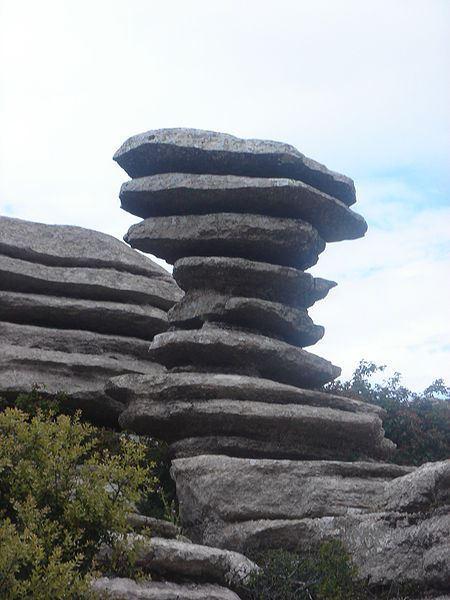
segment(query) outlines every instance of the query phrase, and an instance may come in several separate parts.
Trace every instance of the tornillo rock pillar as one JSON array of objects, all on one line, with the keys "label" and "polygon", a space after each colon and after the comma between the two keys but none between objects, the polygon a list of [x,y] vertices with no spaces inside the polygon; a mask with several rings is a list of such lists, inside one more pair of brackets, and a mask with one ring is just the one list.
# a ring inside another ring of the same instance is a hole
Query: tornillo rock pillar
[{"label": "tornillo rock pillar", "polygon": [[[249,463],[253,472],[264,471],[267,486],[275,481],[265,467],[280,458],[286,470],[304,483],[308,477],[344,477],[381,482],[402,473],[377,463],[336,463],[342,461],[383,459],[394,447],[384,436],[379,408],[323,392],[320,388],[340,375],[340,368],[304,349],[321,339],[324,328],[313,323],[306,309],[325,296],[336,283],[312,276],[304,271],[316,263],[327,242],[363,237],[367,227],[363,218],[348,207],[356,201],[353,181],[304,156],[291,146],[278,142],[240,139],[226,134],[190,129],[152,130],[128,139],[113,157],[132,179],[123,184],[120,194],[123,209],[144,219],[130,228],[124,239],[134,248],[156,255],[174,265],[173,275],[186,296],[169,311],[171,330],[155,336],[150,347],[150,359],[167,367],[165,373],[121,376],[110,382],[109,393],[128,405],[119,419],[123,427],[161,438],[169,442],[183,522],[195,539],[231,547],[240,545],[218,534],[218,522],[228,523],[244,517],[224,514],[213,497],[202,503],[200,477],[211,486],[221,480],[233,496],[245,504],[245,493],[229,483],[233,472],[244,472]],[[327,513],[319,497],[308,510]],[[363,500],[355,491],[348,502],[356,506]],[[208,528],[206,513],[215,524],[214,536]],[[254,509],[254,518],[263,518],[267,511]],[[253,494],[262,493],[254,481]]]}]

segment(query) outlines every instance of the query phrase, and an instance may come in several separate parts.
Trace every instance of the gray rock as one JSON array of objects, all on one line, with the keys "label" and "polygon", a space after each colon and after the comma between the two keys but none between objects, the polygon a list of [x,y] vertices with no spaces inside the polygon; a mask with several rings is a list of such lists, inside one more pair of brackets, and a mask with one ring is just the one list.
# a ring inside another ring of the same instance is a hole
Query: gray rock
[{"label": "gray rock", "polygon": [[313,277],[309,274],[297,269],[239,258],[219,257],[195,257],[182,258],[175,263],[173,273],[175,279],[182,289],[186,291],[208,289],[231,296],[257,297],[266,300],[285,304],[296,307],[309,307],[319,300],[324,298],[337,283],[327,280]]},{"label": "gray rock", "polygon": [[186,579],[197,582],[217,583],[238,590],[247,582],[252,574],[259,571],[257,565],[241,554],[225,550],[191,543],[178,540],[153,537],[149,539],[139,535],[132,534],[127,537],[127,544],[135,548],[136,565],[146,572],[166,577],[173,577],[177,579]]},{"label": "gray rock", "polygon": [[0,289],[29,293],[46,294],[56,296],[69,296],[73,298],[143,304],[149,304],[156,307],[167,310],[182,298],[183,294],[174,281],[167,272],[167,277],[157,277],[138,275],[113,269],[78,267],[65,267],[49,266],[0,255]]},{"label": "gray rock", "polygon": [[171,263],[186,256],[221,256],[238,257],[295,267],[299,269],[310,267],[316,263],[319,255],[325,248],[325,243],[314,228],[310,224],[298,219],[277,218],[258,215],[242,214],[219,213],[215,214],[162,217],[150,218],[131,226],[124,238],[132,247],[155,255]]},{"label": "gray rock", "polygon": [[107,598],[112,598],[115,600],[239,600],[239,596],[230,590],[221,586],[210,584],[180,584],[167,582],[145,581],[136,582],[130,579],[122,578],[104,578],[94,579],[92,583],[92,588],[96,593],[105,594]]},{"label": "gray rock", "polygon": [[324,336],[324,328],[314,324],[312,320],[308,315],[306,309],[299,309],[278,303],[271,302],[257,298],[235,297],[225,296],[209,290],[188,292],[183,299],[169,311],[168,317],[171,324],[179,328],[191,328],[200,327],[205,321],[217,321],[251,329],[264,335],[281,339],[289,343],[302,347],[313,345]]},{"label": "gray rock", "polygon": [[438,505],[450,504],[450,460],[434,462],[426,463],[407,476],[396,479],[387,487],[381,506],[385,510],[389,511],[406,512],[428,511],[433,509]]},{"label": "gray rock", "polygon": [[[191,400],[187,401],[147,400],[142,399],[131,402],[120,416],[119,421],[122,427],[139,434],[149,435],[170,442],[194,437],[199,438],[214,436],[229,437],[235,444],[229,447],[227,453],[238,456],[308,459],[338,459],[349,460],[368,457],[383,458],[392,451],[393,444],[385,439],[381,421],[376,415],[356,413],[326,408],[288,404],[273,404],[240,400],[221,399],[204,401]],[[253,442],[249,452],[247,439]],[[175,454],[180,455],[179,449]]]},{"label": "gray rock", "polygon": [[130,180],[123,184],[120,193],[122,208],[126,211],[143,218],[176,215],[219,213],[246,213],[267,215],[277,217],[299,218],[312,224],[326,242],[331,242],[362,237],[367,229],[367,224],[361,216],[351,210],[342,202],[299,181],[288,179],[241,177],[230,175],[215,175],[172,173],[166,173]]},{"label": "gray rock", "polygon": [[99,232],[80,227],[61,225],[49,225],[12,218],[0,216],[0,254],[42,264],[69,267],[83,267],[110,268],[138,274],[166,279],[171,278],[164,269],[148,258],[134,251],[112,236]]},{"label": "gray rock", "polygon": [[260,520],[293,519],[345,515],[349,513],[368,512],[383,496],[387,482],[410,472],[412,468],[377,462],[306,461],[247,459],[205,455],[174,460],[172,464],[171,473],[176,484],[183,526],[198,540],[219,524],[224,528],[228,523]]},{"label": "gray rock", "polygon": [[115,335],[131,336],[149,340],[153,339],[154,335],[167,329],[168,323],[166,314],[163,310],[147,305],[126,304],[106,301],[89,300],[5,291],[0,291],[0,320],[18,323],[27,323],[49,327],[86,330]]},{"label": "gray rock", "polygon": [[226,372],[259,376],[279,382],[306,388],[320,386],[338,377],[341,370],[326,360],[295,346],[263,336],[239,331],[204,326],[201,330],[165,332],[156,336],[151,344],[149,354],[150,359],[163,364],[168,368],[179,367],[199,367]]},{"label": "gray rock", "polygon": [[127,515],[127,523],[137,532],[145,530],[153,537],[159,537],[173,539],[181,537],[181,531],[179,527],[168,521],[152,517],[138,513],[131,513]]},{"label": "gray rock", "polygon": [[386,412],[380,407],[356,400],[324,392],[303,389],[275,382],[267,379],[238,375],[209,373],[162,372],[144,375],[122,375],[110,380],[106,386],[109,394],[125,404],[139,400],[168,402],[175,401],[206,400],[223,398],[234,400],[282,404],[295,404],[331,408],[339,410],[384,416]]},{"label": "gray rock", "polygon": [[238,138],[227,134],[196,129],[173,128],[149,131],[129,138],[114,155],[114,160],[133,178],[162,173],[230,174],[257,177],[284,177],[300,180],[350,205],[355,202],[355,191],[353,181],[347,177],[329,170],[323,165],[306,157],[292,146],[287,144],[271,141]]}]

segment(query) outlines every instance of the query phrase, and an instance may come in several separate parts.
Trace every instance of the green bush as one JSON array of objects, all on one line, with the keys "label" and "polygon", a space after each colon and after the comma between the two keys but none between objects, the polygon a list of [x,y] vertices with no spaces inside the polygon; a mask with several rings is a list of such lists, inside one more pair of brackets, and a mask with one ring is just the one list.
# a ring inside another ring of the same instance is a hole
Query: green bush
[{"label": "green bush", "polygon": [[387,414],[383,421],[386,436],[397,444],[397,451],[392,459],[399,464],[421,464],[428,461],[446,460],[450,455],[450,388],[446,387],[442,379],[438,379],[421,393],[413,392],[401,384],[401,377],[397,372],[391,377],[378,382],[373,379],[383,373],[386,367],[362,360],[351,378],[345,382],[335,382],[326,386],[327,391],[351,397],[383,407]]},{"label": "green bush", "polygon": [[261,566],[261,572],[253,576],[246,591],[246,599],[251,600],[364,600],[368,597],[367,592],[356,580],[356,572],[347,553],[341,543],[334,541],[324,543],[316,550],[305,556],[281,550],[272,550],[252,558]]},{"label": "green bush", "polygon": [[6,407],[0,416],[0,597],[9,600],[28,598],[43,600],[66,598],[74,599],[87,597],[88,581],[95,568],[95,557],[102,543],[114,545],[128,530],[126,514],[142,497],[155,489],[155,480],[152,472],[153,464],[146,459],[146,446],[126,436],[120,436],[117,452],[113,453],[99,444],[99,431],[91,425],[81,422],[79,415],[58,415],[52,406],[39,404],[39,395],[34,391],[32,395],[19,397],[17,404],[30,410],[26,412],[18,408]]}]

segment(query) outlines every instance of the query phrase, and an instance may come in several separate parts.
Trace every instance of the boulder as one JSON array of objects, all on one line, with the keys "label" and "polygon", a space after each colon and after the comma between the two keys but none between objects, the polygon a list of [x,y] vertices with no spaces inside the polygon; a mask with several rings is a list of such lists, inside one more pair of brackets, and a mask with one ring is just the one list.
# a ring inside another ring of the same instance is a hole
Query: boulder
[{"label": "boulder", "polygon": [[94,579],[91,585],[95,593],[100,594],[104,594],[108,598],[116,600],[239,600],[239,596],[230,590],[221,586],[210,584],[182,584],[166,582],[149,581],[145,581],[136,582],[130,579],[124,578],[104,578]]},{"label": "boulder", "polygon": [[197,540],[202,539],[203,533],[213,529],[216,523],[223,527],[229,523],[261,520],[292,519],[345,515],[350,513],[367,512],[383,497],[387,483],[410,472],[413,468],[378,462],[344,462],[315,460],[309,461],[246,459],[218,456],[205,455],[189,458],[175,459],[172,464],[171,473],[176,485],[183,527]]},{"label": "boulder", "polygon": [[190,215],[150,218],[131,226],[123,239],[134,248],[155,255],[170,263],[187,256],[221,256],[246,258],[304,269],[316,264],[319,254],[325,249],[325,243],[314,228],[310,224],[298,219],[277,218],[259,215],[222,213],[202,215]]},{"label": "boulder", "polygon": [[128,524],[134,531],[139,532],[145,529],[153,537],[172,539],[178,538],[182,536],[181,529],[172,522],[152,517],[138,513],[131,513],[127,515],[127,520]]},{"label": "boulder", "polygon": [[200,367],[225,372],[259,376],[279,382],[306,388],[320,386],[338,377],[341,370],[326,360],[295,346],[263,336],[236,330],[229,330],[217,327],[204,327],[200,330],[176,331],[159,334],[155,337],[150,347],[149,358],[170,368],[177,367],[196,367],[197,372]]},{"label": "boulder", "polygon": [[335,282],[313,277],[309,273],[293,268],[239,258],[221,257],[200,257],[196,256],[179,259],[174,265],[173,275],[179,286],[186,291],[197,290],[202,292],[206,289],[230,296],[260,298],[264,300],[286,304],[290,306],[307,308],[326,296],[331,288],[337,286]]},{"label": "boulder", "polygon": [[218,399],[223,398],[235,400],[281,404],[295,404],[331,408],[339,410],[384,416],[385,412],[381,407],[353,399],[324,392],[304,389],[275,382],[267,379],[230,374],[179,372],[156,372],[151,374],[139,375],[122,375],[109,380],[106,388],[109,394],[125,404],[140,400],[152,402],[157,401],[165,402]]},{"label": "boulder", "polygon": [[143,218],[176,215],[219,213],[247,213],[281,217],[299,218],[312,224],[326,242],[330,242],[362,237],[367,229],[367,224],[361,216],[351,210],[342,202],[314,188],[294,179],[281,179],[262,177],[241,177],[233,175],[219,175],[183,173],[166,173],[129,180],[123,184],[120,192],[121,206],[125,211]]},{"label": "boulder", "polygon": [[[274,404],[224,399],[177,401],[139,399],[130,403],[120,416],[119,421],[122,427],[135,433],[157,437],[169,442],[195,437],[221,436],[233,439],[234,445],[228,447],[227,453],[236,456],[244,456],[307,459],[319,458],[348,460],[367,457],[383,458],[393,450],[393,444],[384,438],[381,420],[376,415],[350,412],[312,406],[285,404]],[[248,439],[253,442],[249,452],[246,443]],[[175,454],[180,455],[179,448]],[[201,454],[205,449],[200,447]]]},{"label": "boulder", "polygon": [[350,205],[356,201],[353,181],[347,177],[329,170],[323,165],[306,157],[292,146],[281,142],[250,139],[246,140],[222,133],[195,129],[175,128],[148,131],[129,138],[114,155],[114,160],[133,178],[163,173],[180,173],[237,175],[255,177],[279,177],[300,180]]},{"label": "boulder", "polygon": [[183,294],[171,276],[145,276],[113,269],[86,267],[61,267],[44,265],[6,256],[0,254],[0,289],[26,293],[47,294],[51,296],[68,296],[72,298],[151,305],[166,311],[182,298]]},{"label": "boulder", "polygon": [[226,296],[209,290],[187,292],[184,298],[171,309],[168,314],[169,322],[174,326],[180,328],[193,328],[200,327],[205,321],[217,321],[250,329],[267,336],[277,338],[297,346],[304,347],[314,344],[324,336],[324,327],[314,324],[312,320],[308,315],[306,309],[299,309],[285,305],[255,298],[237,297]]},{"label": "boulder", "polygon": [[109,235],[96,231],[80,227],[63,225],[50,225],[0,216],[0,254],[40,264],[69,267],[109,268],[132,273],[166,279],[170,279],[170,275],[161,267],[151,260],[127,247],[124,243]]},{"label": "boulder", "polygon": [[155,334],[165,331],[168,325],[166,312],[150,305],[125,304],[116,302],[80,299],[5,291],[0,291],[0,320],[16,323],[28,323],[52,328],[87,330],[116,335],[132,336],[148,340],[152,340]]}]

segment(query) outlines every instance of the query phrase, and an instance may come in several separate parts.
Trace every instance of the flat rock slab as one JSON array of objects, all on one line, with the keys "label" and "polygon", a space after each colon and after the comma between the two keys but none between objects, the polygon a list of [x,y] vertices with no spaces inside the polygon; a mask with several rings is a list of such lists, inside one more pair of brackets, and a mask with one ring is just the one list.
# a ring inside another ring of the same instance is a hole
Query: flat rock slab
[{"label": "flat rock slab", "polygon": [[166,582],[145,581],[137,582],[130,579],[120,578],[105,578],[93,580],[92,584],[92,588],[96,593],[107,594],[106,598],[111,598],[115,600],[239,600],[239,596],[230,590],[221,586],[210,584],[181,584]]},{"label": "flat rock slab", "polygon": [[131,226],[124,238],[127,243],[141,251],[151,253],[172,263],[181,258],[194,255],[208,256],[212,255],[238,257],[264,261],[304,269],[316,264],[319,254],[325,249],[325,243],[311,225],[298,219],[281,219],[259,215],[220,213],[216,214],[163,217],[150,218]]},{"label": "flat rock slab", "polygon": [[152,277],[111,269],[87,267],[61,267],[44,265],[6,256],[0,254],[0,289],[20,292],[72,297],[86,299],[151,305],[166,311],[182,298],[183,294],[169,274],[165,277]]},{"label": "flat rock slab", "polygon": [[231,175],[215,175],[172,173],[166,173],[130,180],[122,185],[120,196],[122,208],[126,211],[143,218],[176,215],[223,213],[247,213],[281,217],[299,218],[312,224],[326,242],[331,242],[362,237],[367,229],[367,224],[361,216],[351,210],[342,202],[314,188],[294,179],[286,179],[243,177]]},{"label": "flat rock slab", "polygon": [[176,261],[173,272],[174,277],[180,287],[186,291],[207,289],[231,296],[257,297],[264,300],[282,303],[295,307],[308,307],[326,296],[331,288],[337,286],[335,282],[319,278],[315,278],[310,274],[298,269],[240,258],[220,257],[206,257],[192,256]]},{"label": "flat rock slab", "polygon": [[343,201],[347,205],[353,204],[356,199],[353,181],[348,177],[329,170],[323,165],[303,155],[292,146],[281,142],[239,138],[222,133],[197,129],[176,128],[154,130],[136,135],[128,139],[114,155],[114,160],[133,178],[163,173],[181,173],[234,175],[256,177],[279,177],[299,180]]},{"label": "flat rock slab", "polygon": [[166,279],[171,277],[164,269],[148,258],[129,248],[124,243],[109,235],[96,231],[75,226],[57,225],[49,225],[0,216],[0,254],[42,264],[67,267],[81,267],[110,268],[133,273]]},{"label": "flat rock slab", "polygon": [[0,320],[18,323],[27,323],[57,328],[86,330],[109,334],[129,336],[150,340],[157,334],[167,329],[168,323],[165,311],[148,305],[125,304],[116,302],[80,299],[5,291],[0,291]]},{"label": "flat rock slab", "polygon": [[296,519],[300,518],[344,515],[350,512],[370,512],[384,495],[387,482],[410,472],[411,468],[384,463],[370,462],[307,461],[248,459],[204,455],[190,458],[176,459],[172,464],[171,472],[176,484],[182,522],[185,529],[193,532],[195,539],[200,539],[214,528],[214,523],[225,523],[264,519]]},{"label": "flat rock slab", "polygon": [[324,336],[324,327],[315,325],[305,309],[299,309],[285,305],[255,298],[225,296],[208,290],[188,292],[181,301],[174,306],[168,313],[168,318],[171,325],[180,328],[200,328],[204,322],[215,321],[250,329],[268,336],[283,340],[294,345],[302,347],[313,345]]},{"label": "flat rock slab", "polygon": [[[137,400],[130,403],[118,419],[123,428],[139,434],[148,435],[170,442],[194,437],[227,436],[235,442],[228,447],[228,454],[236,456],[312,459],[320,458],[327,459],[336,458],[346,460],[354,458],[385,458],[392,450],[393,444],[384,438],[381,420],[375,415],[349,412],[326,408],[288,404],[275,404],[225,399],[204,401],[192,400],[187,401]],[[248,453],[247,440],[253,441],[253,445]]]},{"label": "flat rock slab", "polygon": [[295,404],[330,408],[352,412],[377,415],[381,417],[385,415],[385,411],[380,407],[353,399],[324,392],[309,390],[275,382],[267,379],[237,375],[211,373],[160,372],[144,375],[124,375],[111,379],[107,385],[108,394],[125,404],[138,400],[167,402],[176,401],[205,400],[226,398],[232,400],[239,400],[253,402],[263,402],[271,404]]},{"label": "flat rock slab", "polygon": [[279,382],[306,388],[320,386],[338,377],[341,369],[333,365],[328,361],[293,345],[263,336],[232,330],[205,326],[200,330],[177,331],[158,334],[150,345],[149,358],[170,368],[177,367],[195,367],[210,368],[225,372],[259,376]]}]

